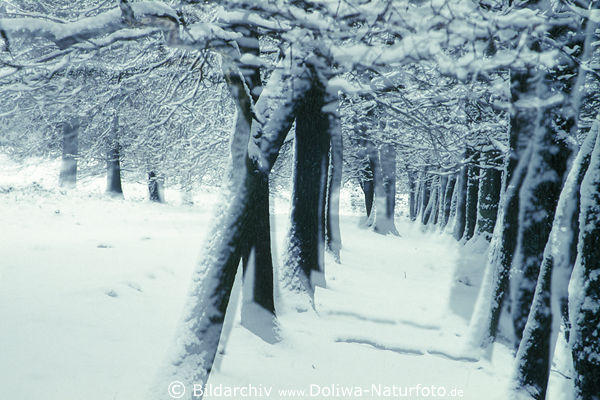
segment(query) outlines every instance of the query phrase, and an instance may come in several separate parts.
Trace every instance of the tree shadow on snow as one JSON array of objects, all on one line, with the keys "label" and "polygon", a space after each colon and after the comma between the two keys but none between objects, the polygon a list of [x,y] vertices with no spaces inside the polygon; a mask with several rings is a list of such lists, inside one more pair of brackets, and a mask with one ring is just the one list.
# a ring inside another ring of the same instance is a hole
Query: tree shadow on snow
[{"label": "tree shadow on snow", "polygon": [[469,321],[473,312],[482,280],[486,263],[487,257],[488,242],[480,236],[476,236],[460,248],[450,291],[449,308],[453,313]]}]

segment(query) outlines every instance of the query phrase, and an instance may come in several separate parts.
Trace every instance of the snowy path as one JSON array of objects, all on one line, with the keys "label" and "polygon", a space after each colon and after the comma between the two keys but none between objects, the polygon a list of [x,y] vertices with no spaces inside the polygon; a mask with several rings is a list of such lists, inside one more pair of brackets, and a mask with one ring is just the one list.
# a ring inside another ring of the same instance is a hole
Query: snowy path
[{"label": "snowy path", "polygon": [[[208,210],[124,201],[111,201],[100,197],[48,195],[37,193],[14,193],[1,196],[2,226],[0,233],[0,365],[0,398],[20,400],[46,399],[55,400],[142,400],[170,341],[210,214]],[[456,244],[448,236],[422,232],[400,219],[397,225],[403,237],[383,237],[357,227],[356,217],[342,218],[343,249],[341,266],[327,262],[327,289],[316,289],[317,313],[291,313],[280,316],[283,341],[271,346],[239,325],[239,318],[234,324],[225,353],[209,382],[214,387],[238,387],[250,384],[272,389],[268,398],[337,398],[326,394],[329,387],[367,390],[360,398],[391,398],[373,393],[373,384],[382,390],[393,385],[406,389],[417,385],[443,387],[447,393],[462,389],[464,399],[498,399],[488,389],[507,379],[511,358],[506,350],[495,352],[493,362],[470,360],[461,350],[469,312],[475,299],[476,287],[456,281],[455,268],[459,257]],[[281,249],[286,218],[278,215],[276,235]],[[223,398],[214,393],[205,399]],[[306,391],[293,393],[278,390]]]},{"label": "snowy path", "polygon": [[[508,352],[496,353],[494,362],[502,364],[504,372],[499,373],[488,360],[477,361],[462,353],[463,342],[467,321],[453,313],[450,308],[471,308],[476,296],[476,289],[456,281],[455,272],[459,248],[451,238],[435,233],[424,234],[406,222],[398,222],[402,237],[383,237],[357,227],[356,218],[343,219],[344,248],[342,265],[328,264],[326,273],[328,289],[317,288],[316,301],[318,315],[292,313],[281,316],[284,340],[276,346],[267,345],[239,325],[233,329],[220,370],[214,372],[209,381],[213,388],[237,387],[244,383],[273,388],[270,398],[327,398],[330,389],[342,399],[345,390],[362,390],[361,398],[387,398],[377,392],[378,388],[397,386],[401,395],[413,387],[413,398],[427,398],[425,391],[416,395],[417,385],[435,387],[442,393],[463,395],[449,398],[482,399],[502,398],[489,391],[489,387],[498,387],[498,380],[505,380],[510,360]],[[480,262],[482,257],[475,256],[473,261]]]}]

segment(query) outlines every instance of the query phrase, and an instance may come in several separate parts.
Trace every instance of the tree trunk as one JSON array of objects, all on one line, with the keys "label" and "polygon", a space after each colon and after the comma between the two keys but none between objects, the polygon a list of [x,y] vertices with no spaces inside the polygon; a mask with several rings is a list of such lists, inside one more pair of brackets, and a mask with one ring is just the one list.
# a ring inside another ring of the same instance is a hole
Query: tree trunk
[{"label": "tree trunk", "polygon": [[155,171],[150,171],[148,174],[148,181],[149,197],[150,201],[154,202],[163,203],[162,188],[162,179],[156,175]]},{"label": "tree trunk", "polygon": [[120,148],[118,136],[118,117],[116,114],[113,119],[113,134],[108,145],[107,158],[107,187],[106,191],[109,195],[116,196],[123,196],[121,180],[120,153]]},{"label": "tree trunk", "polygon": [[339,212],[340,192],[342,180],[343,154],[343,146],[341,132],[338,128],[331,132],[330,161],[327,197],[327,223],[326,232],[327,236],[326,241],[327,245],[327,249],[333,256],[336,262],[340,264],[340,253],[342,245],[340,228],[339,223]]},{"label": "tree trunk", "polygon": [[416,219],[417,207],[416,202],[417,204],[417,189],[418,191],[417,185],[415,181],[415,175],[414,171],[407,169],[406,173],[407,173],[408,182],[409,186],[409,217],[411,221],[415,221]]},{"label": "tree trunk", "polygon": [[377,160],[374,164],[375,174],[374,172],[375,194],[375,217],[373,227],[375,232],[385,235],[390,234],[399,235],[394,223],[395,209],[396,181],[396,152],[394,148],[391,144],[382,144],[379,149],[374,148],[372,159]]},{"label": "tree trunk", "polygon": [[452,174],[448,179],[444,196],[443,212],[442,216],[441,227],[443,229],[446,227],[451,216],[452,203],[457,179],[456,175]]},{"label": "tree trunk", "polygon": [[[241,171],[246,171],[249,186],[248,197],[248,223],[240,236],[243,272],[241,324],[267,342],[272,343],[278,340],[278,326],[275,315],[273,261],[271,251],[271,243],[269,180],[268,174],[252,171],[253,167],[248,164],[247,152],[252,122],[252,102],[257,102],[262,86],[259,67],[244,67],[242,73],[231,63],[223,63],[223,71],[230,91],[237,106],[237,116],[234,134],[231,143],[231,158],[230,181],[235,186]],[[241,52],[258,56],[260,52],[257,32],[245,26],[237,26],[236,30],[244,35],[244,41],[239,44]]]},{"label": "tree trunk", "polygon": [[456,186],[456,210],[453,234],[454,238],[458,241],[460,241],[464,234],[466,222],[467,187],[468,179],[468,165],[463,165],[459,173]]},{"label": "tree trunk", "polygon": [[505,299],[509,289],[509,276],[514,253],[517,243],[519,204],[519,192],[524,180],[531,155],[531,145],[522,154],[520,161],[515,171],[511,174],[512,180],[508,185],[504,194],[488,256],[483,281],[472,317],[470,327],[471,342],[476,346],[485,348],[494,341],[497,335],[499,322]]},{"label": "tree trunk", "polygon": [[517,243],[517,237],[519,230],[520,193],[531,157],[532,148],[530,139],[531,133],[535,130],[536,112],[535,108],[519,106],[535,95],[535,84],[537,73],[530,67],[511,68],[511,102],[512,106],[510,120],[509,151],[506,163],[503,203],[498,216],[493,240],[490,246],[484,279],[479,295],[471,322],[473,341],[478,345],[484,348],[494,341],[497,335],[499,322],[505,299],[510,290],[509,276]]},{"label": "tree trunk", "polygon": [[[571,150],[563,138],[576,135],[580,92],[578,73],[584,73],[569,56],[560,55],[555,65],[546,73],[537,90],[541,105],[539,118],[537,122],[536,137],[547,138],[544,143],[542,167],[533,172],[547,174],[555,171],[555,175],[537,180],[533,195],[529,195],[534,204],[541,204],[544,210],[551,210],[548,216],[552,222],[549,239],[558,239],[553,233],[568,224],[561,221],[565,213],[565,197],[572,201],[570,192],[577,191],[579,176],[583,173],[579,169],[580,157],[576,157],[575,165],[568,177],[565,187],[561,190],[563,178]],[[551,299],[551,279],[554,266],[553,247],[560,244],[552,240],[546,242],[541,264],[535,266],[526,262],[535,258],[534,254],[525,254],[527,258],[522,262],[523,280],[518,282],[524,290],[517,294],[522,304],[517,304],[516,311],[520,314],[529,300],[530,285],[537,271],[537,280],[517,357],[516,386],[526,388],[534,399],[545,399],[553,349]],[[584,48],[583,29],[575,29],[566,22],[555,24],[549,31],[550,38],[565,49],[573,49],[569,53],[571,57],[581,58]],[[600,399],[600,349],[597,336],[594,341],[596,346],[589,358],[596,372],[588,375],[594,383],[587,388],[590,397]],[[592,169],[592,161],[581,184],[581,210],[579,234],[585,236],[585,207],[586,180]],[[600,242],[597,237],[599,230],[592,242],[595,269],[599,270]],[[592,322],[594,327],[586,333],[597,334],[600,323],[600,312],[595,312],[596,317],[586,318],[585,324]],[[584,345],[584,351],[578,352],[572,347],[575,366],[587,356],[586,350],[591,350]],[[592,184],[592,197],[600,198],[600,175],[596,174],[596,185]],[[598,203],[593,201],[592,227],[600,220]],[[539,212],[529,214],[539,222],[545,223]],[[564,231],[560,239],[566,240],[564,246],[574,242],[573,238],[565,237]],[[598,302],[600,291],[599,284],[592,301]],[[558,94],[562,95],[561,102],[551,102]],[[565,255],[574,253],[572,248],[565,248]],[[584,389],[576,398],[586,398]],[[590,365],[586,365],[582,370],[589,374]],[[555,189],[561,199],[554,201]],[[557,309],[556,320],[562,313]],[[535,227],[536,233],[540,232],[541,228]],[[600,158],[600,150],[595,155]],[[545,234],[546,225],[541,232]],[[572,236],[577,230],[571,230]],[[566,216],[573,221],[573,216]],[[586,291],[583,286],[579,291]],[[599,148],[597,139],[595,147]]]},{"label": "tree trunk", "polygon": [[374,194],[375,187],[374,182],[374,163],[370,156],[370,149],[373,145],[365,141],[361,146],[363,146],[365,151],[365,164],[361,173],[361,178],[360,182],[361,188],[364,194],[366,215],[366,219],[369,220],[372,210],[373,210]]},{"label": "tree trunk", "polygon": [[427,207],[430,201],[431,193],[431,178],[428,176],[426,171],[422,172],[421,185],[421,189],[419,205],[419,211],[421,222],[424,226],[426,224],[425,217]]},{"label": "tree trunk", "polygon": [[515,384],[516,388],[526,387],[534,399],[544,399],[547,388],[551,362],[560,327],[561,316],[566,306],[568,282],[577,256],[577,239],[579,231],[580,193],[581,184],[588,168],[597,133],[589,134],[575,159],[560,195],[550,236],[546,246],[531,309],[516,358]]},{"label": "tree trunk", "polygon": [[[176,380],[183,382],[187,386],[206,383],[212,367],[223,325],[224,317],[230,297],[234,279],[242,253],[242,236],[248,223],[249,207],[249,199],[254,197],[251,193],[255,188],[253,176],[257,174],[265,176],[270,172],[288,132],[293,123],[297,106],[306,92],[308,85],[304,74],[300,73],[290,80],[282,68],[273,72],[265,89],[266,95],[262,95],[255,105],[256,112],[265,118],[262,124],[252,124],[252,130],[247,148],[245,175],[241,174],[240,181],[224,194],[223,200],[227,205],[222,208],[214,222],[212,232],[207,236],[208,240],[200,262],[193,275],[192,290],[189,295],[177,335],[181,340],[176,343],[175,355],[161,376],[164,380],[159,382],[156,391],[162,393],[171,381]],[[287,66],[295,62],[296,72],[305,67],[295,59],[287,59],[281,64]]]},{"label": "tree trunk", "polygon": [[59,177],[59,187],[72,188],[76,187],[77,173],[78,141],[78,134],[80,123],[78,118],[73,118],[69,121],[64,123],[62,129],[62,142],[63,146],[62,151],[62,162]]},{"label": "tree trunk", "polygon": [[600,143],[600,131],[599,131],[591,158],[590,164],[582,183],[580,192],[581,200],[581,209],[579,219],[578,253],[569,286],[569,316],[571,323],[570,345],[572,350],[575,374],[575,392],[576,398],[584,400],[600,400],[600,308],[599,304],[600,294]]},{"label": "tree trunk", "polygon": [[482,160],[485,166],[481,169],[480,178],[480,184],[478,198],[477,233],[482,236],[489,242],[493,232],[498,212],[498,207],[502,185],[502,173],[498,160],[501,156],[500,152],[496,150],[489,150],[482,153]]},{"label": "tree trunk", "polygon": [[479,152],[473,151],[471,163],[468,167],[467,190],[465,212],[465,230],[462,239],[465,242],[469,240],[474,236],[477,219],[479,184],[479,175],[480,169],[477,164],[479,161]]},{"label": "tree trunk", "polygon": [[[541,125],[536,131],[533,141],[532,158],[520,192],[519,229],[517,240],[517,246],[513,262],[511,280],[512,308],[513,325],[517,339],[520,341],[528,317],[543,256],[543,251],[549,235],[569,156],[571,152],[564,139],[559,139],[554,129]],[[546,109],[540,115],[540,121],[554,121],[554,116],[552,110]]]},{"label": "tree trunk", "polygon": [[311,297],[311,306],[314,285],[325,285],[323,252],[324,248],[323,215],[324,210],[322,201],[325,197],[323,182],[326,182],[329,144],[330,140],[330,125],[328,115],[322,111],[325,101],[325,89],[319,81],[317,76],[313,76],[312,85],[297,109],[295,144],[294,177],[289,242],[285,262],[286,285],[294,291],[308,290]]},{"label": "tree trunk", "polygon": [[447,175],[441,175],[439,179],[440,181],[439,195],[438,204],[436,210],[435,221],[435,225],[442,226],[444,217],[445,199],[447,188],[449,180]]},{"label": "tree trunk", "polygon": [[430,224],[434,224],[435,212],[437,208],[439,185],[437,181],[438,177],[437,176],[432,178],[431,183],[431,192],[429,198],[428,204],[425,208],[423,215],[423,224],[426,225]]}]

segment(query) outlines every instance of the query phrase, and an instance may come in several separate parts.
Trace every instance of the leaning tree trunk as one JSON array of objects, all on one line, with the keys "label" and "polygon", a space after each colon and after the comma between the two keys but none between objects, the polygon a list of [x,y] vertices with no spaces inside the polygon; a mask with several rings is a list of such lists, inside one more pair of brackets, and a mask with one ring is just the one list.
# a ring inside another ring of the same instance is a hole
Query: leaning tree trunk
[{"label": "leaning tree trunk", "polygon": [[[554,266],[553,247],[559,244],[551,240],[546,244],[541,264],[537,266],[537,282],[530,309],[517,355],[515,385],[519,388],[525,388],[534,399],[545,399],[553,351],[551,299],[551,280]],[[561,43],[562,47],[572,49],[569,57],[560,55],[555,66],[548,71],[538,86],[538,96],[541,100],[541,104],[546,104],[558,94],[562,94],[562,101],[549,106],[541,106],[536,137],[539,131],[549,137],[562,138],[576,135],[580,89],[576,83],[582,81],[578,74],[578,67],[571,57],[581,58],[584,47],[584,39],[580,32],[587,29],[575,29],[563,20],[562,24],[557,24],[550,30],[549,35],[556,43]],[[566,237],[565,232],[551,233],[561,229],[571,221],[565,223],[561,221],[564,217],[573,220],[573,215],[569,215],[568,209],[577,205],[564,205],[566,201],[572,200],[572,192],[577,192],[581,181],[582,165],[586,160],[585,146],[581,157],[576,157],[575,165],[568,177],[565,188],[560,191],[557,209],[550,214],[554,222],[549,237],[555,240],[560,233],[566,244],[575,242],[573,238]],[[546,144],[548,154],[547,158],[557,175],[543,184],[542,193],[547,194],[546,190],[560,189],[570,150],[567,144],[558,139]],[[535,269],[523,262],[525,279],[533,280]],[[600,377],[600,360],[594,366],[598,371],[595,376],[596,383]],[[596,384],[594,394],[600,398],[600,382]],[[548,206],[552,206],[551,195],[544,198]],[[522,293],[527,294],[530,287],[527,281],[523,286],[526,290]],[[566,255],[575,253],[572,248],[565,248]],[[573,354],[575,363],[580,360],[581,354]],[[597,334],[600,318],[596,318],[595,331]],[[536,172],[549,173],[548,168]],[[600,245],[600,241],[592,240],[596,246]],[[600,352],[596,352],[594,356],[600,359]],[[524,307],[517,304],[517,312]],[[553,317],[560,319],[560,312]],[[579,69],[579,73],[584,75],[583,69]],[[595,211],[597,220],[598,207]],[[572,235],[578,230],[571,230]],[[534,198],[535,203],[540,198]],[[600,265],[595,259],[596,266]]]},{"label": "leaning tree trunk", "polygon": [[77,174],[78,139],[78,134],[80,123],[78,118],[73,118],[69,121],[64,123],[62,129],[62,142],[63,146],[62,151],[62,161],[59,176],[59,186],[67,188],[73,188],[76,186]]},{"label": "leaning tree trunk", "polygon": [[517,237],[519,230],[520,193],[530,160],[532,148],[531,143],[531,132],[535,131],[536,108],[520,106],[535,95],[537,72],[530,67],[511,68],[511,112],[510,119],[509,152],[507,156],[502,204],[497,217],[495,230],[490,248],[483,282],[471,321],[471,339],[474,345],[485,348],[496,339],[501,314],[506,297],[509,292],[509,276],[517,243]]},{"label": "leaning tree trunk", "polygon": [[114,115],[113,121],[112,136],[108,144],[107,159],[107,186],[106,193],[112,196],[123,196],[123,193],[121,179],[120,152],[120,148],[118,136],[118,116]]},{"label": "leaning tree trunk", "polygon": [[[532,302],[535,288],[541,265],[545,245],[548,239],[569,156],[571,152],[564,138],[557,137],[554,131],[544,126],[540,129],[536,129],[533,140],[532,157],[520,192],[519,229],[510,282],[511,286],[513,325],[517,339],[521,340]],[[541,120],[553,121],[553,116],[550,110],[545,110],[540,116]]]},{"label": "leaning tree trunk", "polygon": [[588,400],[600,400],[600,308],[599,304],[600,298],[600,131],[599,131],[591,158],[590,164],[582,183],[580,192],[581,200],[581,209],[579,219],[578,253],[569,286],[569,316],[571,323],[570,345],[572,351],[575,374],[575,394],[577,399]]},{"label": "leaning tree trunk", "polygon": [[502,199],[502,205],[499,211],[485,269],[483,281],[470,323],[470,341],[474,347],[486,348],[496,339],[501,313],[509,288],[509,275],[514,253],[517,243],[516,239],[518,230],[519,192],[524,180],[531,155],[531,145],[522,154],[518,165],[511,175],[513,179],[508,185]]},{"label": "leaning tree trunk", "polygon": [[[257,176],[266,176],[271,170],[287,134],[294,121],[296,105],[300,102],[308,87],[303,74],[297,75],[298,79],[287,81],[283,68],[274,72],[255,107],[265,119],[263,124],[252,124],[252,132],[245,159],[246,173],[241,174],[239,182],[235,185],[225,186],[231,190],[226,192],[221,201],[229,203],[222,208],[213,222],[213,227],[200,260],[192,278],[192,289],[188,297],[177,334],[178,339],[172,352],[173,356],[162,375],[163,380],[156,385],[155,393],[164,393],[170,381],[178,380],[190,388],[195,384],[201,385],[206,383],[212,367],[219,341],[235,275],[238,268],[243,249],[242,237],[249,222],[249,205],[253,190],[261,191],[255,185]],[[188,391],[186,399],[190,399],[191,395]],[[297,62],[296,68],[303,68]]]},{"label": "leaning tree trunk", "polygon": [[[242,325],[266,341],[272,343],[278,340],[278,326],[275,315],[273,261],[271,251],[271,242],[269,180],[268,174],[256,173],[247,173],[251,189],[248,194],[248,214],[249,221],[241,236],[243,276],[241,321]],[[234,135],[231,145],[231,154],[232,160],[230,181],[234,183],[241,171],[250,170],[246,156],[253,116],[252,115],[252,103],[258,101],[258,93],[262,85],[259,67],[244,66],[242,75],[232,63],[223,63],[223,72],[230,91],[237,104],[237,117]],[[255,30],[245,26],[237,26],[236,30],[244,35],[244,40],[239,44],[241,53],[259,56],[259,40]]]},{"label": "leaning tree trunk", "polygon": [[589,134],[575,159],[560,195],[550,236],[546,246],[531,309],[516,358],[516,368],[514,382],[516,389],[525,388],[533,399],[545,399],[551,362],[560,327],[561,317],[567,304],[567,287],[577,254],[577,237],[579,232],[580,188],[584,177],[590,163],[591,155],[598,134],[595,130]]}]

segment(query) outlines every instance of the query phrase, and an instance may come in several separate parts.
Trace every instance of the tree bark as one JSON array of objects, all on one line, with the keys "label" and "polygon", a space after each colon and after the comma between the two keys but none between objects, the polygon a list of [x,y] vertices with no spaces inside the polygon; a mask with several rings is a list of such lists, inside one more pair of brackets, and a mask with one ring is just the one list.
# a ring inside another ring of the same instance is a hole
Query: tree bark
[{"label": "tree bark", "polygon": [[567,304],[567,288],[571,273],[576,260],[579,229],[580,197],[580,187],[590,163],[591,155],[597,135],[597,131],[589,134],[575,159],[560,195],[550,236],[546,245],[531,309],[516,358],[515,384],[517,388],[525,387],[533,398],[545,399],[551,363],[561,323],[561,317]]},{"label": "tree bark", "polygon": [[120,148],[118,136],[118,117],[116,114],[113,119],[113,129],[112,136],[108,144],[107,159],[107,187],[106,191],[109,195],[116,196],[122,196],[123,194],[121,178],[120,155]]},{"label": "tree bark", "polygon": [[327,192],[327,217],[326,238],[327,250],[333,255],[335,262],[340,263],[340,253],[342,246],[341,235],[339,221],[339,211],[340,193],[342,181],[343,155],[343,146],[341,132],[339,128],[332,131],[330,150],[330,157]]},{"label": "tree bark", "polygon": [[474,236],[477,219],[479,186],[479,177],[480,169],[478,165],[479,159],[479,151],[471,151],[471,161],[468,167],[467,190],[465,212],[465,228],[462,240],[466,242]]},{"label": "tree bark", "polygon": [[[463,165],[459,173],[456,188],[457,193],[456,196],[456,208],[455,221],[453,233],[454,238],[458,241],[460,241],[464,235],[466,223],[467,188],[468,178],[468,165]],[[470,156],[467,153],[466,156]]]},{"label": "tree bark", "polygon": [[59,176],[59,187],[72,188],[76,187],[77,175],[78,140],[78,133],[80,125],[80,122],[78,118],[74,117],[69,121],[64,122],[62,128],[62,161]]},{"label": "tree bark", "polygon": [[159,178],[153,170],[148,173],[148,181],[149,197],[150,201],[155,202],[162,203],[163,199],[161,191],[162,191],[162,182],[160,176]]},{"label": "tree bark", "polygon": [[390,234],[399,235],[394,223],[395,207],[396,183],[396,152],[394,148],[391,144],[383,143],[378,150],[374,146],[373,151],[372,159],[377,160],[374,164],[375,174],[374,172],[375,194],[375,216],[373,226],[375,232],[385,235]]},{"label": "tree bark", "polygon": [[531,145],[522,154],[518,165],[511,175],[513,180],[508,184],[502,200],[502,205],[499,211],[493,237],[488,254],[483,281],[472,317],[470,327],[471,342],[475,346],[485,348],[496,339],[501,314],[505,300],[509,290],[509,276],[514,253],[517,243],[519,204],[519,192],[523,182],[531,156]]},{"label": "tree bark", "polygon": [[416,202],[417,204],[417,190],[418,190],[416,182],[415,175],[414,171],[407,169],[406,171],[408,180],[409,188],[409,217],[412,222],[416,220],[417,207]]},{"label": "tree bark", "polygon": [[299,105],[297,111],[295,142],[294,177],[291,216],[291,225],[288,237],[289,243],[284,264],[287,272],[298,271],[302,273],[301,283],[309,292],[312,303],[313,289],[315,285],[325,285],[323,252],[324,248],[323,215],[325,211],[323,205],[325,196],[323,183],[326,182],[330,136],[330,122],[328,116],[322,110],[325,104],[325,89],[317,77],[313,74],[312,85]]},{"label": "tree bark", "polygon": [[426,226],[425,216],[427,207],[430,201],[431,193],[431,178],[427,174],[426,170],[422,172],[421,185],[421,189],[419,205],[419,214],[422,224]]},{"label": "tree bark", "polygon": [[448,179],[445,192],[444,199],[442,219],[441,224],[441,228],[444,229],[447,225],[451,215],[452,202],[457,180],[456,175],[452,174]]},{"label": "tree bark", "polygon": [[[271,250],[271,241],[269,181],[268,175],[254,170],[248,163],[247,153],[253,119],[252,112],[252,104],[258,101],[262,86],[259,67],[245,66],[241,72],[232,62],[223,63],[223,72],[230,91],[237,107],[237,117],[234,134],[231,143],[231,159],[230,180],[235,186],[241,171],[245,171],[249,187],[248,194],[248,223],[241,233],[241,257],[243,269],[243,297],[241,315],[241,324],[267,342],[272,343],[278,341],[278,329],[275,314],[273,264]],[[256,56],[260,54],[258,35],[255,30],[244,25],[238,25],[233,28],[244,35],[244,40],[238,44],[242,53],[248,53]]]},{"label": "tree bark", "polygon": [[480,184],[478,198],[478,211],[476,228],[477,233],[482,236],[489,242],[491,238],[496,222],[502,186],[502,174],[498,160],[501,156],[500,152],[496,150],[488,150],[482,153],[482,159],[484,166],[481,170],[480,177]]},{"label": "tree bark", "polygon": [[600,340],[598,340],[600,323],[600,308],[598,304],[600,297],[600,146],[600,131],[599,131],[591,158],[590,164],[582,182],[580,193],[581,199],[581,209],[579,219],[578,253],[569,286],[569,316],[571,323],[570,345],[572,350],[575,374],[575,397],[584,400],[598,400],[600,396]]},{"label": "tree bark", "polygon": [[[564,139],[558,138],[554,129],[541,125],[536,131],[533,141],[532,158],[520,192],[519,229],[515,254],[512,267],[513,271],[511,278],[512,310],[513,324],[517,340],[521,340],[532,302],[535,288],[541,265],[545,245],[548,239],[569,156],[571,152]],[[540,116],[541,121],[553,121],[555,117],[551,109],[545,109]]]}]

